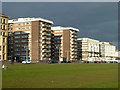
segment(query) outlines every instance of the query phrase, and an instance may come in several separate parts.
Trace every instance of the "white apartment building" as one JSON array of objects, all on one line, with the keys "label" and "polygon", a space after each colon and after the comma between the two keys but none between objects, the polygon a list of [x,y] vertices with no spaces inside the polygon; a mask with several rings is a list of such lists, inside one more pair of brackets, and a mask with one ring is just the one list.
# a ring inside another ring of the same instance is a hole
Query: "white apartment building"
[{"label": "white apartment building", "polygon": [[100,57],[101,55],[102,59],[109,60],[115,60],[116,46],[115,46],[108,42],[100,42],[100,54],[101,52]]},{"label": "white apartment building", "polygon": [[99,41],[97,40],[92,39],[88,38],[79,38],[77,39],[78,41],[78,60],[81,60],[94,61],[99,59],[100,52],[99,54]]}]

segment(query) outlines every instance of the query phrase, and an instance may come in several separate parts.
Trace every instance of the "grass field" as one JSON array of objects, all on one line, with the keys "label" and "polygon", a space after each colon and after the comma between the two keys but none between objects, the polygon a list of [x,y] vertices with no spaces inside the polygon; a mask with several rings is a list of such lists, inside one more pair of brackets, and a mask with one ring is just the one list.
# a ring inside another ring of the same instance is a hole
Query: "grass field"
[{"label": "grass field", "polygon": [[3,84],[3,88],[117,88],[118,86],[118,64],[32,64],[28,65],[8,65],[7,64],[8,68],[5,72],[5,70],[2,71],[3,78],[2,80]]}]

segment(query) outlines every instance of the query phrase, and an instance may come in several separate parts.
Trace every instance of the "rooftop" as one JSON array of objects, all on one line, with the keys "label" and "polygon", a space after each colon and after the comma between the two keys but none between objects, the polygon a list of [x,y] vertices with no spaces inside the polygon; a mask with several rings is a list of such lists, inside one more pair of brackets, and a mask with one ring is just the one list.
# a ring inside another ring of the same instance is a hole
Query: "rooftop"
[{"label": "rooftop", "polygon": [[80,30],[72,27],[65,27],[57,26],[55,27],[51,27],[52,30],[63,30],[70,29],[73,30],[78,31]]},{"label": "rooftop", "polygon": [[8,23],[18,23],[23,22],[36,21],[41,21],[53,24],[53,21],[47,20],[48,19],[38,18],[20,18],[16,19],[8,20]]},{"label": "rooftop", "polygon": [[89,38],[84,37],[82,38],[77,38],[77,40],[85,40],[83,39],[87,40],[90,40],[99,42],[99,40],[97,40]]},{"label": "rooftop", "polygon": [[0,13],[0,17],[5,17],[9,18],[10,17],[4,14]]}]

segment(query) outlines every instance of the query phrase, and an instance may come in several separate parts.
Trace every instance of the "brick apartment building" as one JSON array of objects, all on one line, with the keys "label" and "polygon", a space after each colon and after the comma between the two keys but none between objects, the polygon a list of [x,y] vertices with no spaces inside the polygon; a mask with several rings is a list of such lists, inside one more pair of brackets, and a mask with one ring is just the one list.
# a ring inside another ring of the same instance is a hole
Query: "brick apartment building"
[{"label": "brick apartment building", "polygon": [[10,49],[14,51],[13,52],[14,59],[19,60],[26,60],[24,59],[31,60],[33,62],[38,62],[40,60],[51,60],[51,36],[52,38],[51,33],[52,33],[51,28],[51,24],[53,24],[53,22],[52,21],[41,18],[19,18],[17,19],[9,20],[9,29],[10,33],[12,30],[13,36],[11,35],[13,38],[13,49]]},{"label": "brick apartment building", "polygon": [[56,27],[52,27],[52,29],[54,33],[54,39],[51,40],[53,40],[52,47],[53,45],[52,53],[54,53],[53,55],[53,59],[63,61],[63,58],[65,58],[68,60],[66,61],[71,60],[77,60],[77,33],[79,30],[75,28],[69,27],[64,27],[58,26]]}]

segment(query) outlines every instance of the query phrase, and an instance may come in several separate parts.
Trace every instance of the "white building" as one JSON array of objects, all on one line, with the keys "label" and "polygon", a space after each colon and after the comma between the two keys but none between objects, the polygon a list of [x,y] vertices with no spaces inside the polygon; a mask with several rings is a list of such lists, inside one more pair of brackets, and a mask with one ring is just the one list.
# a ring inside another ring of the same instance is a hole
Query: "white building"
[{"label": "white building", "polygon": [[108,42],[100,42],[100,54],[101,52],[100,57],[101,55],[102,59],[109,60],[115,60],[116,46],[115,46]]},{"label": "white building", "polygon": [[79,38],[77,39],[78,41],[78,60],[85,60],[90,61],[94,61],[99,59],[99,41],[97,40],[92,39],[88,38]]}]

